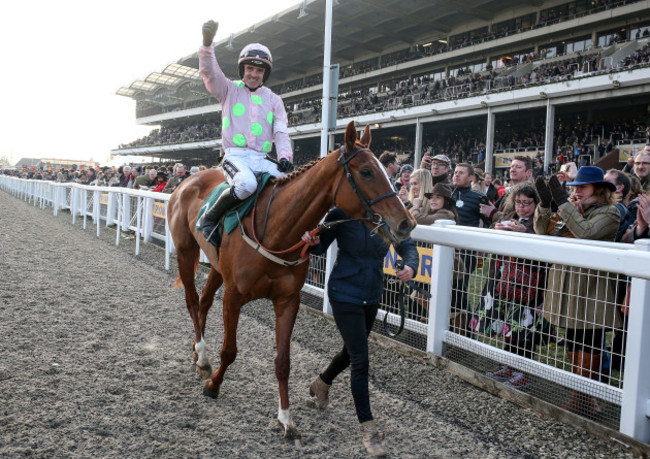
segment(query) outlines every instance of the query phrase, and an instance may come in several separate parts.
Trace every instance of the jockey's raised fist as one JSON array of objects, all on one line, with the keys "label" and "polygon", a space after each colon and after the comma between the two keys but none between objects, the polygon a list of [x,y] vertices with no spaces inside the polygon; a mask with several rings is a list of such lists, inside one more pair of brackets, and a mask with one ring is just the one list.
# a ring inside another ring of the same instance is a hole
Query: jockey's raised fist
[{"label": "jockey's raised fist", "polygon": [[204,23],[202,27],[203,41],[203,46],[208,46],[212,45],[215,36],[218,29],[218,22],[211,20],[207,21],[209,22]]}]

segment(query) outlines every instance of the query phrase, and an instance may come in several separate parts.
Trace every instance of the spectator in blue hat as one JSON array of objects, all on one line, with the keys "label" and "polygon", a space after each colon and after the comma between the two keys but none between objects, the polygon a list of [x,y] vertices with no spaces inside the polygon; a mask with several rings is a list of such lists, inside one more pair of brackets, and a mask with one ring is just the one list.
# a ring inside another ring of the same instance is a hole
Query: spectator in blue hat
[{"label": "spectator in blue hat", "polygon": [[[623,323],[617,305],[614,281],[609,273],[558,264],[553,264],[548,269],[546,290],[543,306],[543,315],[554,326],[565,329],[566,348],[574,373],[590,379],[598,379],[600,375],[600,362],[605,329],[620,329]],[[605,180],[603,170],[594,166],[584,166],[578,170],[574,180],[565,184],[574,188],[570,197],[554,174],[547,185],[542,176],[538,177],[535,184],[540,198],[534,217],[534,226],[536,234],[543,234],[606,241],[614,241],[619,228],[620,214],[616,206],[615,185]],[[588,417],[597,417],[602,410],[594,397],[574,390],[563,408]],[[557,222],[553,224],[550,201],[555,201],[558,208]]]}]

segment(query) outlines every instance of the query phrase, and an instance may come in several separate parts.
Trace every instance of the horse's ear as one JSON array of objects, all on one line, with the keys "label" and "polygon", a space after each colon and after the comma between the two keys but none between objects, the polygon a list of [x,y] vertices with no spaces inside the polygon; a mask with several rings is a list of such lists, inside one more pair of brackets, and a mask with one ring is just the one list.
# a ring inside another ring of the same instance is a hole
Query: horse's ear
[{"label": "horse's ear", "polygon": [[370,128],[369,125],[366,125],[361,138],[360,143],[366,147],[367,148],[370,146],[371,140]]},{"label": "horse's ear", "polygon": [[348,152],[354,152],[354,146],[356,142],[357,138],[357,132],[355,126],[354,121],[350,121],[346,128],[344,139],[345,147]]}]

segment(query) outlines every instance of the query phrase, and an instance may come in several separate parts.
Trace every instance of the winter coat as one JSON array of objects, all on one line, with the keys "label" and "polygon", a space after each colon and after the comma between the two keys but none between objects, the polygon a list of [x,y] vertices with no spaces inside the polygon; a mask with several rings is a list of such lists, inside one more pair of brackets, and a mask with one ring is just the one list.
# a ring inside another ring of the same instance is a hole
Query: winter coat
[{"label": "winter coat", "polygon": [[432,213],[420,213],[420,212],[411,210],[412,215],[416,220],[418,224],[425,225],[429,225],[433,224],[436,220],[449,220],[456,222],[456,217],[452,211],[443,208],[436,211]]},{"label": "winter coat", "polygon": [[179,186],[182,181],[186,179],[189,175],[182,176],[178,176],[174,175],[167,181],[167,185],[165,187],[162,191],[162,192],[167,193],[171,193]]},{"label": "winter coat", "polygon": [[[310,253],[318,255],[325,253],[330,244],[336,239],[338,246],[338,252],[334,266],[328,282],[328,292],[329,298],[335,301],[363,305],[380,303],[384,287],[383,282],[384,278],[383,263],[390,246],[378,235],[371,235],[368,227],[359,222],[352,221],[337,225],[321,233],[320,243],[310,248]],[[396,246],[396,251],[404,260],[406,265],[410,266],[417,273],[419,262],[419,256],[415,242],[410,237]],[[340,208],[333,208],[325,217],[326,222],[340,220],[349,218]]]},{"label": "winter coat", "polygon": [[[593,329],[607,327],[621,328],[622,323],[616,302],[615,281],[611,273],[590,269],[577,268],[554,263],[549,268],[543,310],[544,317],[552,324],[559,327],[573,329]],[[568,202],[561,205],[558,210],[560,216],[566,226],[576,238],[606,241],[614,241],[619,227],[620,214],[614,205],[603,205],[591,207],[584,212],[584,218],[573,203]],[[534,226],[537,234],[545,234],[552,215],[550,209],[538,205],[535,212]]]},{"label": "winter coat", "polygon": [[459,215],[459,224],[464,226],[479,227],[481,221],[483,221],[486,226],[489,226],[490,221],[480,213],[480,199],[484,194],[470,189],[472,188],[468,186],[463,188],[454,188],[452,192],[452,198],[456,201],[457,211]]}]

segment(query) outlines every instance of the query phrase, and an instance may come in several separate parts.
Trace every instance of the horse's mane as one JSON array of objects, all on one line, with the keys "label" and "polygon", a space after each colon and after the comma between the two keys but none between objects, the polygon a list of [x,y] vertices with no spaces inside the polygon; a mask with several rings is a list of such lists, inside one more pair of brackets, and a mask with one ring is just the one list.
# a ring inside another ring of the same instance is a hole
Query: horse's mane
[{"label": "horse's mane", "polygon": [[[276,183],[279,185],[283,185],[290,181],[296,177],[302,174],[313,167],[325,158],[335,150],[330,150],[326,156],[310,162],[303,165],[298,168],[285,176],[274,178],[272,178],[268,181],[271,183]],[[357,141],[354,146],[360,148],[365,147]]]},{"label": "horse's mane", "polygon": [[283,185],[310,169],[320,162],[323,158],[318,159],[305,164],[285,176],[270,179],[270,183],[276,183],[279,185]]}]

